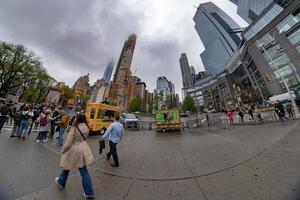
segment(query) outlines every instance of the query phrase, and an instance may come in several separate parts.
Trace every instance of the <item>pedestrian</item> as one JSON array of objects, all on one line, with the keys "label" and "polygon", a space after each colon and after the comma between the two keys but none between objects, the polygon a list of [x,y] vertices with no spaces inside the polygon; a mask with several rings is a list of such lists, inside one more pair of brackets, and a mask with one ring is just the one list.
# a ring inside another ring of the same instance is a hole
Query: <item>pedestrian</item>
[{"label": "pedestrian", "polygon": [[0,110],[0,133],[1,135],[1,131],[4,125],[7,121],[11,115],[11,106],[8,101],[7,103],[5,102],[1,105]]},{"label": "pedestrian", "polygon": [[54,120],[51,120],[51,128],[50,133],[48,137],[51,138],[53,138],[53,136],[55,132],[56,128],[55,128],[58,116],[59,116],[59,110],[58,108],[54,108],[53,112],[51,116],[51,118]]},{"label": "pedestrian", "polygon": [[114,164],[111,164],[112,167],[119,167],[119,164],[117,152],[117,145],[120,141],[122,138],[124,134],[124,129],[123,125],[119,122],[120,118],[117,114],[114,118],[115,122],[111,124],[102,137],[102,140],[108,137],[110,150],[106,155],[107,160],[110,160],[111,155],[112,156],[114,161]]},{"label": "pedestrian", "polygon": [[12,110],[12,114],[13,122],[14,122],[13,124],[13,128],[11,134],[10,138],[11,137],[19,137],[19,131],[21,120],[21,114],[22,110],[21,107],[18,111],[15,106]]},{"label": "pedestrian", "polygon": [[18,136],[24,140],[27,134],[28,129],[30,122],[31,117],[33,117],[33,112],[31,110],[29,106],[25,106],[23,109],[23,111],[21,113],[21,120],[19,132]]},{"label": "pedestrian", "polygon": [[240,109],[239,108],[238,113],[239,116],[242,124],[244,121],[244,115],[242,109]]},{"label": "pedestrian", "polygon": [[43,140],[45,143],[47,140],[47,135],[49,131],[50,133],[51,123],[51,118],[50,116],[51,112],[50,110],[46,110],[44,114],[43,110],[39,117],[40,119],[40,127],[37,139],[36,141],[39,142]]},{"label": "pedestrian", "polygon": [[36,108],[35,107],[32,111],[33,115],[30,119],[30,123],[28,133],[29,136],[30,134],[35,123],[35,122],[39,116],[39,114]]},{"label": "pedestrian", "polygon": [[279,118],[283,124],[285,124],[290,120],[284,115],[286,115],[285,112],[284,106],[282,104],[278,99],[277,102],[275,106],[275,111],[277,114]]},{"label": "pedestrian", "polygon": [[62,146],[63,144],[65,130],[67,129],[70,119],[69,115],[63,110],[62,110],[60,114],[59,121],[58,120],[59,132],[59,143],[58,141],[57,146]]},{"label": "pedestrian", "polygon": [[87,166],[90,166],[93,162],[93,155],[87,143],[86,142],[86,138],[89,133],[89,127],[88,127],[85,115],[80,113],[76,117],[75,123],[71,128],[61,152],[61,159],[60,166],[63,170],[60,175],[60,176],[55,178],[55,182],[61,191],[65,187],[70,170],[77,168],[79,169],[82,179],[82,184],[84,191],[83,197],[88,198],[94,198],[95,196],[92,184],[92,181],[87,169]]},{"label": "pedestrian", "polygon": [[287,113],[288,111],[289,117],[290,119],[294,118],[294,113],[293,108],[291,104],[288,104],[286,108],[287,108]]},{"label": "pedestrian", "polygon": [[229,108],[227,110],[227,116],[230,122],[230,125],[233,125],[233,118],[234,114],[232,110]]},{"label": "pedestrian", "polygon": [[255,111],[255,115],[256,115],[258,120],[261,124],[264,123],[263,118],[262,119],[260,108],[259,110],[256,106]]},{"label": "pedestrian", "polygon": [[249,120],[250,122],[252,118],[253,121],[255,121],[253,113],[254,108],[252,107],[254,106],[250,106],[249,110],[248,111],[249,116]]},{"label": "pedestrian", "polygon": [[[41,112],[39,110],[39,115],[35,121],[34,124],[34,128],[36,131],[39,127],[40,123],[40,116]],[[43,112],[44,112],[44,111],[43,110]]]}]

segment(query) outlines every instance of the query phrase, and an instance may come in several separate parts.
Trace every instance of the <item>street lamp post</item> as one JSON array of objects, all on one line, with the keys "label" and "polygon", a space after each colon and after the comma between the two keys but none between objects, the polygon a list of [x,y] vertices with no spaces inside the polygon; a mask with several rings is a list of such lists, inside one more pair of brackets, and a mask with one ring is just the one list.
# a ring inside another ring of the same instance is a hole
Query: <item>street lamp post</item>
[{"label": "street lamp post", "polygon": [[270,60],[272,64],[275,68],[280,77],[284,84],[287,90],[291,100],[293,108],[295,112],[295,118],[298,119],[300,118],[300,115],[299,110],[297,106],[293,95],[292,94],[292,93],[287,83],[279,70],[277,65],[274,61],[270,55],[263,46],[263,44],[261,42],[257,41],[259,48],[261,48],[266,55],[267,55]]}]

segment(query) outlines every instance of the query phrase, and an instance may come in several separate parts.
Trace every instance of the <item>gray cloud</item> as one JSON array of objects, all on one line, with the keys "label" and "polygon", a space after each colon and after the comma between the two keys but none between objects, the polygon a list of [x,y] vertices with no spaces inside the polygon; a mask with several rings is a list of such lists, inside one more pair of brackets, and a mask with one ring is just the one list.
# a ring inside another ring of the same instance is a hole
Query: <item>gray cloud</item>
[{"label": "gray cloud", "polygon": [[[130,33],[136,33],[138,37],[132,68],[137,70],[136,75],[140,76],[146,83],[149,90],[153,91],[158,76],[163,75],[176,84],[176,90],[179,92],[182,85],[179,64],[178,60],[182,52],[187,52],[192,64],[201,70],[200,52],[203,48],[193,26],[192,18],[195,11],[191,6],[198,5],[199,1],[194,0],[188,4],[180,0],[170,1],[174,4],[169,15],[163,16],[166,10],[163,6],[159,14],[148,8],[160,8],[155,0],[151,1],[123,0],[103,0],[99,1],[93,0],[53,0],[49,1],[31,0],[0,0],[0,39],[24,44],[42,58],[44,65],[52,76],[60,81],[64,81],[71,86],[79,76],[87,73],[91,73],[91,83],[102,76],[106,65],[112,59],[117,61],[124,42]],[[162,13],[162,17],[154,16]]]}]

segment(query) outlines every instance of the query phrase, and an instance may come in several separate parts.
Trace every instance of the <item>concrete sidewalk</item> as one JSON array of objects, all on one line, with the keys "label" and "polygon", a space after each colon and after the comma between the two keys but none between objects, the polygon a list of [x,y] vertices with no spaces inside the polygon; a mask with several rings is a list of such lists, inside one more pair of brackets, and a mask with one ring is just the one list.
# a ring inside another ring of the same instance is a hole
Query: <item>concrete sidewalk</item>
[{"label": "concrete sidewalk", "polygon": [[[120,161],[120,168],[111,168],[109,163],[104,157],[105,153],[99,157],[98,153],[98,138],[94,137],[88,140],[96,159],[95,164],[90,168],[90,172],[96,192],[96,199],[116,200],[120,199],[139,200],[143,199],[152,200],[168,199],[172,200],[187,199],[196,200],[207,199],[219,200],[268,199],[272,200],[283,199],[293,199],[297,200],[300,196],[300,148],[299,121],[294,121],[286,127],[278,123],[256,126],[231,127],[225,130],[207,131],[203,129],[196,129],[186,130],[183,134],[169,133],[157,134],[151,131],[127,132],[123,140],[118,146]],[[69,178],[66,188],[62,191],[58,191],[54,183],[54,179],[60,171],[58,167],[59,159],[59,148],[55,146],[55,139],[44,144],[38,144],[32,139],[21,141],[9,138],[4,132],[0,137],[0,149],[1,167],[0,176],[6,179],[1,178],[0,183],[8,195],[7,200],[16,198],[29,200],[38,199],[83,199],[80,176],[76,170]]]}]

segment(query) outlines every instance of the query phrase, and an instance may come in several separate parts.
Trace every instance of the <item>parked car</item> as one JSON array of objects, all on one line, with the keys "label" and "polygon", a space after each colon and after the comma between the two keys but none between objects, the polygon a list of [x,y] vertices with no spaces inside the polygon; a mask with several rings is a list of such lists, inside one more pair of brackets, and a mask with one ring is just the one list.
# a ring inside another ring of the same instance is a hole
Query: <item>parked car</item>
[{"label": "parked car", "polygon": [[120,122],[124,125],[125,128],[138,128],[138,120],[135,114],[129,113],[122,113],[120,118]]}]

